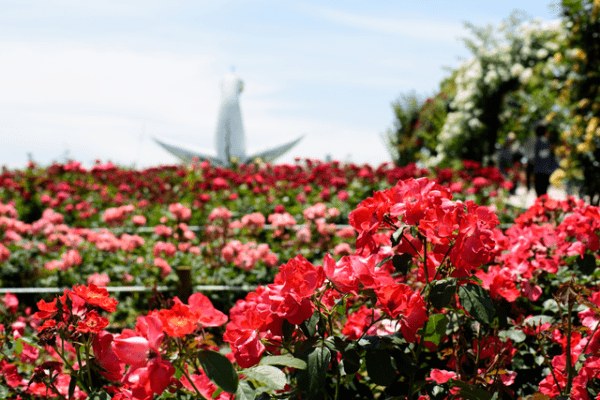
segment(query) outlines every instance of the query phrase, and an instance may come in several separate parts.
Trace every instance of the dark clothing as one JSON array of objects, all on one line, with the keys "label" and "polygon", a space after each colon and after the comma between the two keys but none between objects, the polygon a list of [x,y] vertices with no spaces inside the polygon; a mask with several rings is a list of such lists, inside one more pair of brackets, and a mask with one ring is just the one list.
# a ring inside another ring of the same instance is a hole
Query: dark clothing
[{"label": "dark clothing", "polygon": [[523,143],[522,148],[524,160],[526,164],[526,182],[527,190],[529,191],[533,182],[534,178],[533,174],[535,153],[535,145],[537,141],[537,136],[531,136]]},{"label": "dark clothing", "polygon": [[534,185],[536,193],[538,197],[544,194],[547,194],[547,191],[549,187],[550,181],[550,175],[548,174],[547,174],[538,173],[534,174]]},{"label": "dark clothing", "polygon": [[554,157],[552,153],[548,139],[544,137],[538,137],[536,141],[535,147],[534,164],[534,174],[538,174],[538,173],[550,175],[554,171],[555,167],[555,162]]},{"label": "dark clothing", "polygon": [[547,193],[550,176],[554,171],[558,165],[547,138],[542,136],[538,136],[535,145],[535,151],[533,167],[534,179],[534,184],[537,196],[540,196]]},{"label": "dark clothing", "polygon": [[498,161],[499,167],[503,175],[508,176],[507,170],[513,165],[513,153],[511,147],[506,144],[499,148]]},{"label": "dark clothing", "polygon": [[529,191],[531,188],[531,184],[533,180],[534,175],[533,171],[534,167],[532,160],[531,159],[528,163],[527,161],[526,170],[526,180],[527,190]]}]

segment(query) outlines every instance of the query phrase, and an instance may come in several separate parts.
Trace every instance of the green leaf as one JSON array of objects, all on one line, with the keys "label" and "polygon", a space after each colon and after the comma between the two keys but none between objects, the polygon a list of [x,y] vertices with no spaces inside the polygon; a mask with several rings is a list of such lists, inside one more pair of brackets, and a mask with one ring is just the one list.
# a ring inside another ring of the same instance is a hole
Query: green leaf
[{"label": "green leaf", "polygon": [[256,397],[256,390],[253,389],[248,382],[244,381],[240,381],[238,387],[238,388],[235,394],[235,399],[238,400],[254,400]]},{"label": "green leaf", "polygon": [[585,254],[583,258],[577,257],[576,265],[576,269],[584,275],[588,276],[592,274],[596,269],[596,259],[594,255],[587,253],[589,254]]},{"label": "green leaf", "polygon": [[15,341],[6,341],[2,349],[2,353],[6,356],[10,358],[13,356],[13,352],[17,354],[17,356],[21,353],[23,348],[23,344],[21,342]]},{"label": "green leaf", "polygon": [[217,352],[208,350],[199,351],[198,357],[204,371],[210,380],[225,391],[229,393],[236,393],[239,383],[237,374],[231,362],[223,355]]},{"label": "green leaf", "polygon": [[284,340],[285,341],[291,341],[292,336],[295,330],[295,326],[288,321],[284,319],[282,323],[282,332]]},{"label": "green leaf", "polygon": [[307,370],[305,371],[308,375],[308,390],[307,398],[321,398],[323,395],[323,388],[325,384],[331,356],[330,350],[325,347],[317,347],[312,349],[308,355]]},{"label": "green leaf", "polygon": [[345,296],[344,298],[343,298],[336,300],[335,310],[339,315],[345,315],[346,313],[346,308],[347,304]]},{"label": "green leaf", "polygon": [[273,390],[282,390],[285,386],[287,382],[286,376],[279,368],[269,365],[259,365],[247,369],[243,372],[246,376],[247,379],[257,381],[268,387]]},{"label": "green leaf", "polygon": [[89,397],[87,398],[90,400],[111,400],[111,398],[109,394],[107,392],[103,391],[101,392],[97,392],[91,393]]},{"label": "green leaf", "polygon": [[408,225],[403,225],[394,232],[391,236],[391,243],[392,247],[394,247],[399,244],[400,241],[404,230],[407,226]]},{"label": "green leaf", "polygon": [[401,375],[409,375],[415,370],[416,366],[408,356],[403,348],[397,348],[393,349],[392,348],[390,353],[394,361],[394,364]]},{"label": "green leaf", "polygon": [[344,372],[349,375],[356,373],[360,369],[361,365],[361,359],[359,354],[357,350],[354,345],[350,345],[342,354],[343,360],[343,364]]},{"label": "green leaf", "polygon": [[397,254],[393,256],[392,261],[395,270],[403,275],[406,275],[408,271],[408,268],[412,260],[412,255],[408,253],[404,253],[406,254]]},{"label": "green leaf", "polygon": [[70,381],[69,385],[68,390],[69,399],[73,398],[74,394],[77,384],[77,374],[76,372],[72,372],[70,376]]},{"label": "green leaf", "polygon": [[9,392],[9,388],[6,386],[2,384],[0,384],[0,398],[8,398]]},{"label": "green leaf", "polygon": [[444,314],[440,313],[434,315],[430,317],[425,328],[424,339],[426,341],[433,342],[437,347],[444,336],[446,331],[446,327],[448,323],[448,318]]},{"label": "green leaf", "polygon": [[40,350],[41,350],[45,349],[36,342],[30,338],[26,337],[21,337],[16,340],[19,342],[24,342],[31,346],[32,346]]},{"label": "green leaf", "polygon": [[387,386],[394,382],[397,376],[396,369],[393,367],[390,353],[384,350],[376,349],[378,350],[367,351],[365,359],[367,370],[370,380],[378,385]]},{"label": "green leaf", "polygon": [[463,285],[458,288],[458,294],[462,305],[468,313],[478,321],[490,325],[493,319],[495,312],[494,307],[488,292],[483,287],[469,282]]},{"label": "green leaf", "polygon": [[518,343],[522,342],[526,340],[526,335],[522,330],[516,329],[511,329],[513,328],[506,330],[505,330],[498,332],[498,337],[502,338],[503,339],[510,338],[513,342]]},{"label": "green leaf", "polygon": [[472,386],[464,382],[455,380],[449,380],[448,382],[452,388],[452,386],[460,388],[459,394],[466,399],[471,400],[491,400],[492,395],[485,391],[484,389]]},{"label": "green leaf", "polygon": [[550,324],[554,322],[554,318],[552,316],[544,315],[533,315],[535,316],[530,316],[524,319],[524,324],[532,326],[535,326],[540,325],[546,323],[550,323]]},{"label": "green leaf", "polygon": [[218,397],[222,392],[223,394],[223,390],[222,389],[218,387],[215,391],[211,397],[213,398],[213,399]]},{"label": "green leaf", "polygon": [[295,368],[305,370],[307,367],[307,363],[303,360],[296,358],[292,356],[265,356],[260,360],[259,365],[277,365]]},{"label": "green leaf", "polygon": [[435,308],[435,309],[440,310],[450,305],[455,296],[456,292],[456,285],[457,287],[456,279],[452,278],[446,278],[448,279],[439,280],[432,283],[431,287],[429,292],[428,299]]},{"label": "green leaf", "polygon": [[358,341],[358,345],[362,347],[366,350],[373,350],[378,348],[381,341],[381,337],[374,335],[365,335]]},{"label": "green leaf", "polygon": [[308,320],[303,322],[300,326],[300,327],[303,332],[307,337],[308,338],[310,338],[314,336],[316,332],[316,327],[319,320],[319,312],[320,311],[316,310],[313,314]]}]

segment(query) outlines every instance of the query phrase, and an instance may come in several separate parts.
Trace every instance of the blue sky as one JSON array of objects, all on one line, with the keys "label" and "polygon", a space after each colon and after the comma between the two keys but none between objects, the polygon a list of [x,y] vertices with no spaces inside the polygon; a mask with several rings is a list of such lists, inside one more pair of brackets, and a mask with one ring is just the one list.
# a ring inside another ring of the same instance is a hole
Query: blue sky
[{"label": "blue sky", "polygon": [[305,135],[303,141],[278,161],[293,162],[295,156],[324,159],[327,154],[342,161],[377,164],[390,159],[380,137],[393,123],[391,103],[401,94],[413,89],[422,94],[432,94],[446,75],[443,66],[456,67],[469,52],[458,38],[469,35],[461,23],[466,20],[477,25],[498,24],[516,8],[545,20],[556,19],[556,0],[506,1],[499,2],[467,0],[375,1],[164,1],[0,0],[0,164],[19,169],[26,164],[29,152],[41,165],[71,157],[89,166],[95,159],[142,167],[176,163],[176,159],[156,145],[151,138],[157,136],[200,147],[212,149],[220,99],[220,79],[234,67],[246,84],[240,100],[248,150],[259,150]]}]

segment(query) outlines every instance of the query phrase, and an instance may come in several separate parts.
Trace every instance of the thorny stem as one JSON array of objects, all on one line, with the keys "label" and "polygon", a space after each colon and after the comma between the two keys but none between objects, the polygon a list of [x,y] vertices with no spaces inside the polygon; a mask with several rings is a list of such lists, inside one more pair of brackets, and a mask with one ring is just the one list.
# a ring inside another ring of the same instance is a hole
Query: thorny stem
[{"label": "thorny stem", "polygon": [[90,360],[89,351],[90,343],[90,339],[89,337],[86,341],[85,346],[86,364],[86,368],[89,381],[89,385],[90,389],[92,388],[93,384],[91,372]]},{"label": "thorny stem", "polygon": [[424,268],[425,284],[424,288],[428,286],[429,284],[428,274],[427,261],[427,240],[424,236],[423,239],[423,262]]},{"label": "thorny stem", "polygon": [[[320,324],[324,322],[323,321],[321,310],[322,302],[322,300],[327,290],[326,288],[320,295],[317,301],[317,310],[319,314],[319,322]],[[325,337],[323,336],[322,341],[324,346],[325,341]],[[324,328],[326,328],[327,323],[324,323]]]},{"label": "thorny stem", "polygon": [[404,234],[404,231],[401,236],[413,249],[418,256],[419,254],[419,253],[415,246],[413,244]]},{"label": "thorny stem", "polygon": [[382,316],[376,319],[375,318],[374,314],[374,310],[372,310],[371,320],[372,322],[364,329],[362,334],[357,341],[357,342],[361,340],[366,334],[370,328],[380,321],[384,319],[384,316]]},{"label": "thorny stem", "polygon": [[583,349],[582,354],[585,354],[588,346],[590,343],[593,337],[597,331],[600,326],[600,321],[598,321],[587,342]]},{"label": "thorny stem", "polygon": [[199,390],[196,386],[193,381],[190,377],[187,371],[187,368],[185,368],[185,364],[182,369],[182,373],[184,374],[188,381],[194,389],[199,396],[202,396]]},{"label": "thorny stem", "polygon": [[58,395],[61,399],[66,400],[67,400],[67,398],[61,394],[55,384],[53,383],[56,377],[52,379],[51,380],[50,382],[46,384],[46,397],[49,398],[48,393],[49,389],[52,388],[54,393],[54,394]]},{"label": "thorny stem", "polygon": [[[78,363],[81,367],[82,363],[82,362],[80,354],[80,344],[77,344],[76,348],[75,346],[75,351]],[[80,377],[80,379],[83,385],[86,382]],[[91,387],[87,387],[88,392],[91,392]]]},{"label": "thorny stem", "polygon": [[536,334],[536,338],[538,341],[539,348],[542,354],[545,363],[548,368],[549,368],[552,375],[557,388],[558,388],[559,392],[562,397],[563,393],[563,392],[556,376],[554,370],[544,349],[540,339],[539,337],[540,333],[539,332],[537,336]]},{"label": "thorny stem", "polygon": [[[335,393],[335,400],[339,399],[338,398],[340,382],[340,375],[339,366],[337,362],[337,357],[333,357],[335,362],[332,363],[336,369],[336,376],[337,374]],[[326,320],[324,325],[329,325],[330,334],[333,334],[333,326],[332,313],[327,310],[327,307],[323,307],[326,311],[327,320]],[[317,310],[319,313],[319,322],[323,321],[322,320],[322,316],[321,312],[322,300],[325,294],[329,287],[326,287],[320,295],[317,304]],[[325,343],[325,335],[323,335],[323,346]]]},{"label": "thorny stem", "polygon": [[476,358],[475,362],[476,368],[479,363],[480,352],[481,348],[481,326],[479,323],[477,326],[477,341]]},{"label": "thorny stem", "polygon": [[570,393],[570,391],[573,379],[573,368],[571,358],[571,336],[572,320],[571,322],[572,315],[572,311],[573,305],[571,301],[570,291],[571,287],[567,288],[567,304],[568,308],[567,313],[567,331],[566,354],[566,364],[567,380],[566,393]]},{"label": "thorny stem", "polygon": [[[421,329],[421,333],[419,341],[416,352],[414,354],[416,364],[418,364],[418,362],[423,345],[424,341],[424,333],[425,327],[424,327],[422,328]],[[413,368],[412,372],[411,372],[409,384],[409,388],[406,399],[409,399],[413,397],[413,393],[412,392],[413,390],[414,380],[417,370],[417,368]]]},{"label": "thorny stem", "polygon": [[450,245],[448,250],[437,268],[434,276],[431,281],[430,283],[427,278],[426,259],[426,247],[424,250],[425,257],[424,266],[426,277],[426,282],[425,286],[421,289],[420,294],[421,295],[423,294],[426,289],[430,286],[431,282],[435,281],[437,278],[442,268],[445,261],[451,250],[453,246],[454,245]]}]

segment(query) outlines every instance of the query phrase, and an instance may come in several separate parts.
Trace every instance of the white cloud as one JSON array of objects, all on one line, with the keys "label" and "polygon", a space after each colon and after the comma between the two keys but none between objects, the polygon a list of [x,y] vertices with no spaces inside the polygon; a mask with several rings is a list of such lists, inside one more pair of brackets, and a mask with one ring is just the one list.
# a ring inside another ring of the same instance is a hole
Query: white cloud
[{"label": "white cloud", "polygon": [[155,135],[203,147],[212,147],[220,99],[219,81],[233,64],[246,84],[241,103],[249,150],[261,150],[306,134],[306,138],[280,161],[292,162],[294,156],[323,158],[327,154],[343,160],[351,153],[353,161],[377,163],[389,159],[379,135],[393,120],[390,104],[401,91],[433,89],[445,75],[438,66],[452,63],[461,46],[456,37],[466,34],[456,18],[429,10],[438,20],[407,17],[414,14],[398,14],[399,8],[422,9],[426,7],[395,7],[397,13],[385,11],[386,6],[367,7],[364,13],[348,7],[291,2],[185,1],[172,3],[165,0],[100,1],[52,0],[47,1],[9,0],[3,4],[0,35],[0,164],[23,167],[28,151],[42,164],[58,158],[67,148],[72,156],[86,163],[98,158],[128,165],[148,166],[177,161],[150,139]]},{"label": "white cloud", "polygon": [[466,32],[462,24],[457,22],[439,21],[434,21],[430,18],[426,19],[424,17],[420,19],[404,18],[375,17],[350,13],[334,8],[305,3],[299,7],[314,16],[327,19],[350,27],[366,30],[396,35],[421,41],[430,41],[450,43],[455,43],[458,37],[463,36]]},{"label": "white cloud", "polygon": [[97,112],[114,110],[140,116],[151,115],[155,118],[174,118],[191,123],[197,121],[198,113],[209,113],[206,109],[210,104],[199,102],[212,96],[219,96],[218,89],[213,84],[211,66],[213,60],[209,57],[196,57],[184,58],[174,54],[161,53],[149,54],[121,51],[105,51],[79,47],[33,45],[28,43],[5,43],[0,43],[0,50],[6,61],[0,65],[0,91],[11,96],[4,95],[2,103],[29,105],[44,108],[76,105],[81,108],[95,108]]}]

